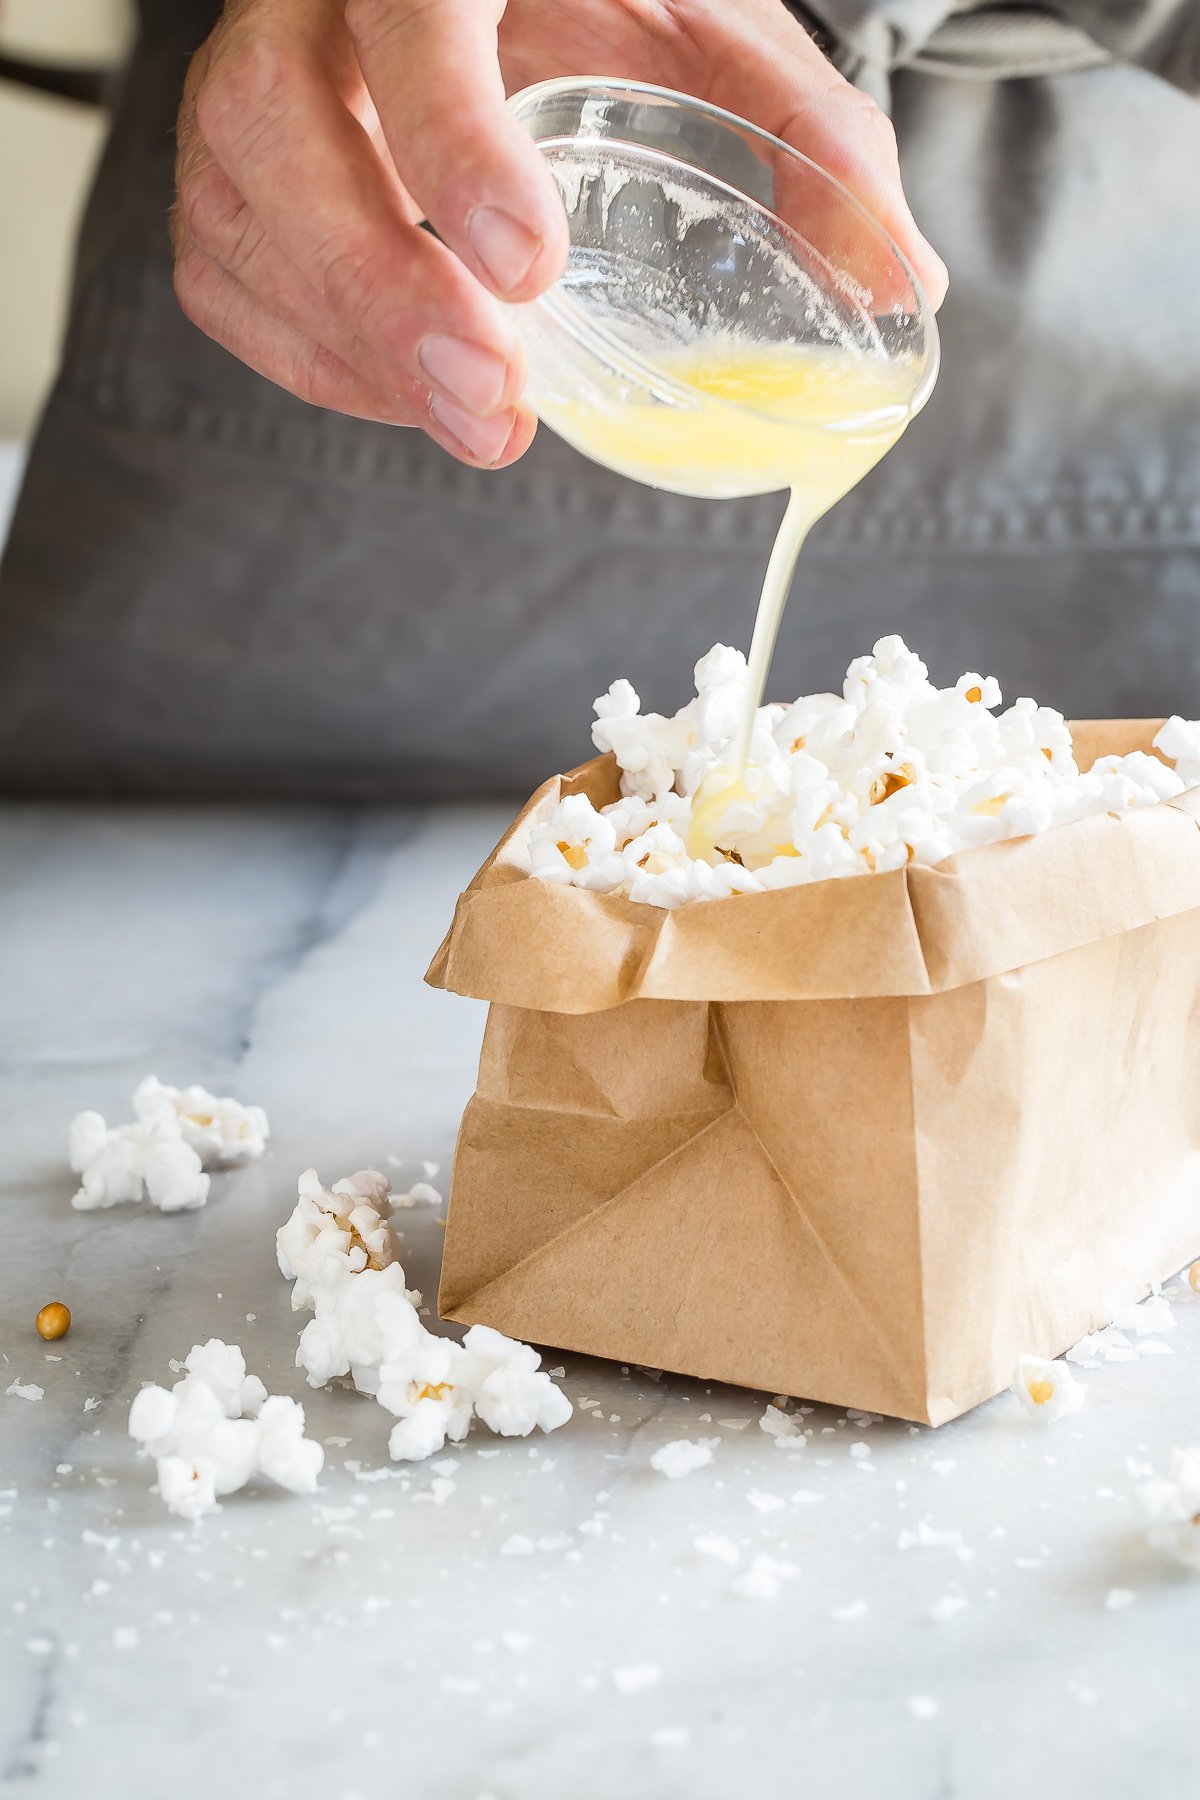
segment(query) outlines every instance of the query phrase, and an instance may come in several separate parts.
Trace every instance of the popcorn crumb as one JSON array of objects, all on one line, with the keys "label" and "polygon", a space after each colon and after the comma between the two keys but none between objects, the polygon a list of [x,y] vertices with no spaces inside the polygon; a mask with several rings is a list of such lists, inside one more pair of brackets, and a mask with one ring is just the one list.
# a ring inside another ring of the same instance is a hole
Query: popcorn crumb
[{"label": "popcorn crumb", "polygon": [[960,1548],[962,1544],[962,1532],[956,1528],[940,1529],[930,1526],[926,1520],[919,1520],[915,1531],[903,1530],[898,1535],[897,1548],[902,1551],[915,1547],[930,1548]]},{"label": "popcorn crumb", "polygon": [[968,1602],[963,1596],[948,1594],[938,1599],[930,1609],[930,1617],[936,1623],[945,1623],[967,1608]]},{"label": "popcorn crumb", "polygon": [[1113,1587],[1108,1590],[1105,1601],[1106,1610],[1123,1610],[1134,1604],[1136,1597],[1134,1591],[1125,1588]]},{"label": "popcorn crumb", "polygon": [[714,1449],[720,1444],[720,1438],[707,1438],[696,1441],[686,1440],[676,1440],[660,1446],[650,1458],[650,1466],[669,1479],[679,1479],[712,1462]]},{"label": "popcorn crumb", "polygon": [[661,1682],[663,1671],[658,1665],[646,1663],[613,1668],[612,1677],[614,1685],[621,1694],[638,1693]]},{"label": "popcorn crumb", "polygon": [[1064,1362],[1025,1355],[1018,1359],[1012,1387],[1026,1412],[1044,1424],[1052,1423],[1065,1416],[1078,1412],[1084,1403],[1086,1388],[1076,1380]]},{"label": "popcorn crumb", "polygon": [[774,1558],[766,1554],[760,1554],[755,1556],[750,1568],[731,1582],[729,1591],[742,1598],[759,1599],[770,1599],[777,1596],[784,1581],[794,1578],[799,1572],[798,1565]]},{"label": "popcorn crumb", "polygon": [[128,1432],[156,1462],[157,1491],[170,1512],[192,1521],[218,1509],[218,1498],[238,1490],[260,1473],[295,1493],[312,1493],[324,1461],[323,1446],[304,1436],[304,1409],[290,1398],[269,1396],[260,1379],[247,1374],[241,1349],[215,1338],[202,1345],[194,1345],[184,1364],[187,1374],[169,1390],[153,1384],[143,1387],[132,1401]]},{"label": "popcorn crumb", "polygon": [[418,1206],[430,1206],[436,1209],[443,1205],[443,1196],[438,1190],[427,1182],[416,1182],[407,1192],[391,1194],[392,1207],[408,1209]]},{"label": "popcorn crumb", "polygon": [[14,1380],[5,1391],[7,1395],[16,1397],[28,1402],[38,1402],[44,1397],[44,1388],[34,1383],[23,1383],[18,1380]]},{"label": "popcorn crumb", "polygon": [[769,1403],[759,1419],[760,1430],[773,1438],[776,1448],[798,1450],[806,1448],[808,1441],[802,1425],[799,1420],[776,1405]]},{"label": "popcorn crumb", "polygon": [[909,1697],[906,1702],[907,1710],[913,1719],[924,1722],[929,1721],[936,1717],[939,1709],[937,1701],[930,1696],[919,1695]]},{"label": "popcorn crumb", "polygon": [[865,1599],[860,1599],[845,1605],[832,1609],[831,1616],[835,1621],[844,1622],[855,1622],[866,1616],[869,1609],[868,1603]]},{"label": "popcorn crumb", "polygon": [[1131,1332],[1137,1339],[1167,1332],[1175,1328],[1176,1321],[1167,1298],[1161,1292],[1151,1294],[1148,1298],[1116,1315],[1112,1323],[1121,1332]]}]

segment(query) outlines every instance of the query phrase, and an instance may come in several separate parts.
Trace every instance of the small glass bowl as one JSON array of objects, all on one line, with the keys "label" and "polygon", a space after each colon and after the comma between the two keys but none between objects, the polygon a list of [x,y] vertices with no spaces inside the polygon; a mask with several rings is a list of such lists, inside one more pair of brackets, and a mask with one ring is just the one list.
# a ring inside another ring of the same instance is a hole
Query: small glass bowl
[{"label": "small glass bowl", "polygon": [[[639,469],[627,453],[618,462],[605,447],[612,433],[589,432],[588,422],[632,405],[700,410],[724,409],[735,441],[746,442],[755,411],[738,400],[714,397],[678,378],[680,360],[711,343],[776,351],[827,350],[887,373],[889,395],[906,423],[929,398],[939,366],[939,339],[932,309],[899,248],[862,204],[811,160],[748,122],[689,96],[635,82],[570,78],[541,83],[515,95],[509,105],[537,142],[560,188],[570,227],[570,251],[564,275],[546,294],[515,309],[528,355],[527,398],[541,418],[585,454],[652,484],[701,495],[762,493],[785,485],[774,470],[750,466],[714,487],[710,471]],[[839,431],[871,429],[874,419],[832,417],[822,428]]]}]

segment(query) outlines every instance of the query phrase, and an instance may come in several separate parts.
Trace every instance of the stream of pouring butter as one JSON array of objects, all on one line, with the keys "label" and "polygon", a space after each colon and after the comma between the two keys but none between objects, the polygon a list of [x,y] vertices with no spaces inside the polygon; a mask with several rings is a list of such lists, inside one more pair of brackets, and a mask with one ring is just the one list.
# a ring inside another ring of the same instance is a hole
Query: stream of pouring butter
[{"label": "stream of pouring butter", "polygon": [[732,763],[710,771],[694,798],[688,848],[691,855],[715,855],[720,821],[732,803],[747,792],[743,781],[753,731],[797,558],[810,528],[856,484],[899,438],[910,417],[913,371],[906,359],[887,361],[832,347],[761,344],[729,337],[707,340],[660,358],[658,365],[689,396],[687,405],[621,383],[540,401],[538,410],[560,435],[597,461],[646,484],[701,498],[745,497],[789,489],[790,497],[765,573],[749,655],[746,698]]}]

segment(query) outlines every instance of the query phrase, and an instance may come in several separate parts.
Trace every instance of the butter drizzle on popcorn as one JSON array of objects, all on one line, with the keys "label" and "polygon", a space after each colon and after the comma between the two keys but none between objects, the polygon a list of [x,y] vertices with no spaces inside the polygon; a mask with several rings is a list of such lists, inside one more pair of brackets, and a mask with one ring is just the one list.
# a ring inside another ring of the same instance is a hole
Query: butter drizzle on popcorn
[{"label": "butter drizzle on popcorn", "polygon": [[949,689],[933,687],[924,664],[898,637],[888,637],[850,665],[841,695],[821,694],[759,709],[743,779],[721,810],[712,857],[688,855],[688,839],[699,789],[725,767],[736,741],[746,680],[745,658],[719,644],[696,665],[696,697],[672,717],[642,712],[639,696],[627,681],[618,681],[596,701],[595,745],[613,755],[620,771],[621,798],[599,810],[581,793],[562,799],[530,835],[529,872],[540,879],[669,908],[689,902],[939,862],[960,851],[1046,829],[1084,816],[1154,805],[1200,783],[1200,726],[1172,717],[1154,742],[1176,769],[1143,752],[1101,758],[1085,773],[1076,766],[1070,730],[1061,714],[1024,697],[1000,712],[1002,694],[994,678],[968,671]]}]

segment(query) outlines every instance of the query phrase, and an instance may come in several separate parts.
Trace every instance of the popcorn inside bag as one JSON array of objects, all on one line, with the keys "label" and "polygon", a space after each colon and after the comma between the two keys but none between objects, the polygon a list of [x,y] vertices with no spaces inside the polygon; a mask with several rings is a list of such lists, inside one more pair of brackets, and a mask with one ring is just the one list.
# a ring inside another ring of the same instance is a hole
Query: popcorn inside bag
[{"label": "popcorn inside bag", "polygon": [[622,679],[597,700],[593,739],[599,751],[612,753],[620,771],[621,798],[600,810],[582,793],[563,798],[530,835],[527,869],[537,878],[669,908],[696,901],[937,862],[960,851],[1036,832],[1089,815],[1153,805],[1200,783],[1200,725],[1172,717],[1153,741],[1174,768],[1143,752],[1099,758],[1086,773],[1076,765],[1070,731],[1062,714],[1022,697],[1004,711],[997,681],[968,671],[949,689],[931,685],[926,665],[894,635],[851,664],[840,695],[818,694],[758,709],[743,780],[721,813],[712,854],[688,854],[696,795],[707,778],[718,781],[734,753],[748,678],[743,654],[718,644],[695,666],[696,697],[671,717],[642,712],[639,695]]}]

